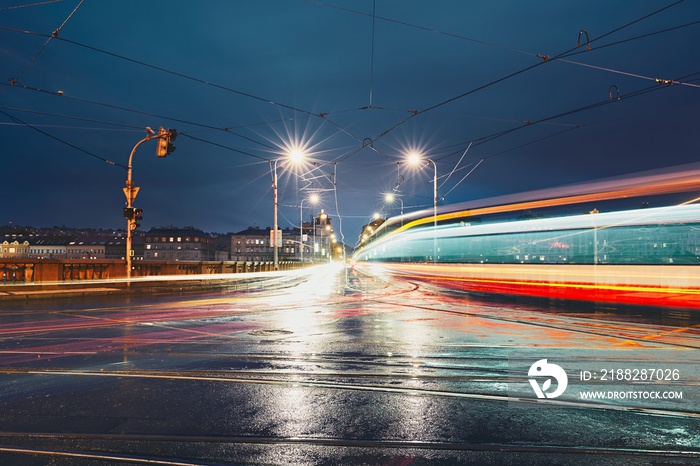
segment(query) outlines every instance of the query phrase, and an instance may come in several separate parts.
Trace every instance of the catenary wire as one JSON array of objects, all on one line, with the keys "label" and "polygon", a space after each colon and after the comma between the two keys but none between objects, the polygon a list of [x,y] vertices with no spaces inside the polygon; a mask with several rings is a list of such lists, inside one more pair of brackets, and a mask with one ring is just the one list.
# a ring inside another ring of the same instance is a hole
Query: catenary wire
[{"label": "catenary wire", "polygon": [[105,107],[130,113],[162,119],[214,130],[221,131],[231,134],[259,145],[271,150],[275,150],[277,148],[232,131],[226,127],[219,127],[190,120],[148,112],[121,106],[78,97],[38,88],[30,86],[25,84],[13,85],[5,83],[0,83],[0,85],[11,86],[21,89],[28,90],[60,97],[64,99],[68,99],[87,104]]},{"label": "catenary wire", "polygon": [[[550,63],[557,60],[558,58],[565,57],[570,53],[576,50],[579,46],[577,46],[560,53],[553,57],[539,62],[516,71],[490,82],[476,87],[470,90],[432,105],[419,111],[394,125],[378,135],[375,140],[380,139],[403,125],[417,116],[443,106],[500,83],[538,67],[546,63]],[[685,0],[679,0],[673,3],[625,24],[589,41],[589,44],[604,38],[651,17],[679,4]]]},{"label": "catenary wire", "polygon": [[47,1],[28,4],[22,4],[13,6],[9,6],[0,8],[0,11],[16,9],[24,8],[28,7],[41,6],[45,5],[60,2],[64,0],[47,0]]},{"label": "catenary wire", "polygon": [[128,167],[100,156],[92,152],[86,150],[47,132],[42,130],[11,115],[0,109],[0,113],[11,119],[13,121],[17,123],[21,124],[63,144],[75,149],[79,151],[92,157],[102,161],[110,165],[117,166],[128,170]]},{"label": "catenary wire", "polygon": [[48,37],[46,41],[39,49],[29,62],[25,66],[21,71],[16,77],[12,78],[13,83],[19,80],[22,76],[34,62],[44,50],[53,39],[57,38],[60,31],[67,23],[73,16],[84,2],[86,0],[80,0],[78,4],[74,9],[57,29]]}]

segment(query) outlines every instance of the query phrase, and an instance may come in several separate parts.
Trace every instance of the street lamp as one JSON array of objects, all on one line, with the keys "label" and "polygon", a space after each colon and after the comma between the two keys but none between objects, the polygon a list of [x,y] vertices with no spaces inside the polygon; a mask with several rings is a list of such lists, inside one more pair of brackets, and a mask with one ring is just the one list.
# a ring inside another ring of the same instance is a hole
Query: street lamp
[{"label": "street lamp", "polygon": [[404,212],[404,206],[403,202],[401,198],[396,196],[394,193],[386,193],[385,196],[385,202],[389,204],[393,204],[397,199],[400,203],[401,208],[400,212],[400,215],[403,216]]},{"label": "street lamp", "polygon": [[303,233],[303,205],[304,201],[308,201],[311,204],[317,204],[319,201],[319,194],[313,193],[307,198],[301,200],[300,205],[300,262],[304,263],[303,262],[303,252],[304,248]]},{"label": "street lamp", "polygon": [[[273,169],[273,180],[274,202],[274,223],[272,235],[273,247],[273,252],[274,270],[279,270],[278,237],[278,185],[277,164],[283,158],[279,158],[274,160]],[[301,149],[293,148],[287,152],[286,157],[288,160],[294,164],[300,163],[304,157],[304,153]]]},{"label": "street lamp", "polygon": [[[436,262],[437,256],[437,241],[436,237],[437,221],[438,188],[437,183],[437,167],[434,161],[430,159],[425,159],[428,163],[432,163],[434,168],[433,187],[433,222],[434,226],[433,243],[433,262]],[[407,160],[409,164],[416,166],[420,165],[423,161],[421,155],[416,152],[412,152],[407,155]]]},{"label": "street lamp", "polygon": [[[404,212],[404,205],[402,199],[398,197],[393,193],[385,193],[385,201],[390,204],[393,204],[395,200],[399,200],[401,207],[400,216],[401,220],[400,225],[402,228],[404,220],[403,218]],[[400,260],[403,261],[403,242],[401,242],[400,249]]]}]

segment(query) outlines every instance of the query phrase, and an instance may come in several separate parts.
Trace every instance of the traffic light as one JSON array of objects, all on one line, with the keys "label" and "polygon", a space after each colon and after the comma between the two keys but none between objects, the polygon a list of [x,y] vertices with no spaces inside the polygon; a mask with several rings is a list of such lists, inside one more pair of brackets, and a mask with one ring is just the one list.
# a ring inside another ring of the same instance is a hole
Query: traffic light
[{"label": "traffic light", "polygon": [[158,136],[157,157],[165,157],[169,154],[173,152],[176,148],[171,144],[176,138],[178,132],[174,129],[169,129],[167,130],[161,127],[160,128]]},{"label": "traffic light", "polygon": [[139,222],[143,219],[142,215],[143,211],[142,209],[138,209],[134,208],[134,215],[133,219],[134,223],[134,229],[138,228],[141,226]]},{"label": "traffic light", "polygon": [[135,212],[135,209],[132,207],[125,207],[123,211],[123,216],[129,220],[132,220],[134,216]]}]

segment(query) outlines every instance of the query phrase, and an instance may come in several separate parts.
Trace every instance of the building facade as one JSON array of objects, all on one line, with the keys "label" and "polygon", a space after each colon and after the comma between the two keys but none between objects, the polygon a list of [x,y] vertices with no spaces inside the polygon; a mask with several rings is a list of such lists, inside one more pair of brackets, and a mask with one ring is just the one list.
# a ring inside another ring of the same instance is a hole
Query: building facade
[{"label": "building facade", "polygon": [[[270,262],[274,261],[274,250],[272,240],[272,228],[261,229],[258,227],[250,227],[247,229],[231,235],[231,261],[259,262]],[[298,229],[281,229],[281,241],[278,240],[278,261],[297,261],[300,254],[299,249],[299,242],[300,234]]]},{"label": "building facade", "polygon": [[85,241],[71,241],[66,246],[66,259],[91,260],[96,260],[105,259],[105,247],[104,243],[91,242]]},{"label": "building facade", "polygon": [[160,228],[162,229],[152,229],[145,234],[143,257],[145,261],[151,260],[174,261],[212,261],[217,260],[216,243],[214,238],[200,230],[192,228],[170,229]]},{"label": "building facade", "polygon": [[15,240],[11,242],[4,240],[0,245],[0,258],[20,259],[29,257],[30,247],[30,243],[27,241],[21,241]]}]

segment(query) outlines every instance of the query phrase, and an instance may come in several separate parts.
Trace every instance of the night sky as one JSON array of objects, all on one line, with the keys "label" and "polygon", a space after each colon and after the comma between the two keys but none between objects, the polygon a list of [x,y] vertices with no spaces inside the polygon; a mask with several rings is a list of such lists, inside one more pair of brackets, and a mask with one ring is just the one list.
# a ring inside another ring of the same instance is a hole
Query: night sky
[{"label": "night sky", "polygon": [[[438,164],[441,205],[634,173],[695,162],[699,154],[700,64],[700,1],[599,1],[327,0],[192,1],[78,0],[53,1],[1,0],[0,11],[0,224],[110,228],[123,228],[125,169],[130,151],[146,134],[145,128],[175,128],[179,133],[172,155],[158,160],[155,140],[141,144],[134,158],[134,184],[142,188],[134,205],[144,210],[143,228],[177,225],[217,232],[235,232],[250,226],[271,227],[273,206],[271,163],[291,149],[305,149],[307,163],[294,169],[282,158],[278,163],[281,228],[299,224],[299,200],[317,191],[337,230],[340,214],[345,241],[352,245],[374,212],[397,215],[399,204],[386,206],[382,194],[397,187],[407,211],[432,206],[432,166],[416,169],[403,164],[407,151],[418,150]],[[304,219],[313,210],[304,202]]]}]

